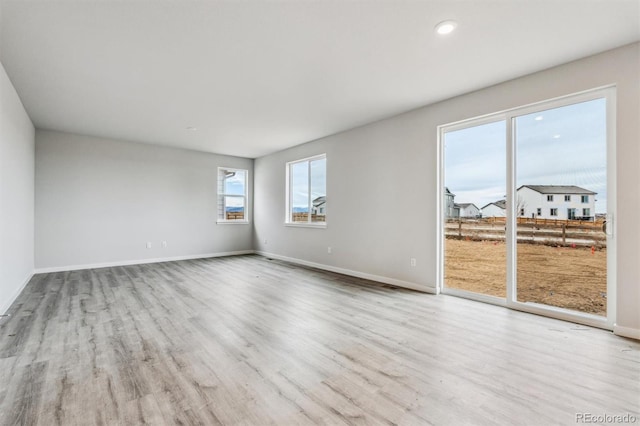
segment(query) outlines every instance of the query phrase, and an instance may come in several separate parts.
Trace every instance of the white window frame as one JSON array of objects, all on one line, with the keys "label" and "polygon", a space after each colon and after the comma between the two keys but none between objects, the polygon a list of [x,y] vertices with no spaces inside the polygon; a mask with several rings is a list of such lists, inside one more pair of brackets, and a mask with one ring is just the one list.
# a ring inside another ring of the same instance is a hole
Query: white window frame
[{"label": "white window frame", "polygon": [[[437,247],[437,282],[436,293],[442,292],[475,300],[507,307],[513,309],[611,330],[613,329],[617,311],[617,271],[615,262],[617,250],[617,223],[614,219],[616,215],[616,163],[611,160],[616,158],[616,85],[609,85],[498,112],[437,126],[438,148],[438,169],[437,181],[438,187],[436,205],[437,225],[438,229],[436,241]],[[516,192],[516,154],[514,144],[514,119],[520,116],[588,101],[597,99],[606,99],[606,108],[607,170],[607,222],[612,224],[607,233],[607,313],[606,318],[552,306],[523,303],[517,300],[516,264],[515,249],[517,234],[517,205],[515,200]],[[507,252],[507,299],[444,288],[444,211],[441,207],[444,199],[444,136],[446,132],[459,130],[497,121],[506,121],[507,162],[507,228],[506,232]]]},{"label": "white window frame", "polygon": [[[218,224],[250,224],[249,211],[249,171],[250,170],[230,167],[217,167],[217,206],[218,214],[216,222]],[[244,195],[230,194],[226,194],[224,191],[224,182],[220,181],[222,170],[234,172],[242,172],[245,174],[244,191]],[[226,197],[244,198],[244,219],[236,219],[230,220],[226,218],[224,201]],[[220,210],[223,214],[224,217],[220,218]]]},{"label": "white window frame", "polygon": [[[326,153],[313,156],[304,158],[286,163],[286,194],[285,198],[286,202],[285,209],[285,226],[298,227],[321,228],[326,228],[327,226],[326,215],[325,218],[325,222],[311,222],[313,202],[311,194],[311,162],[324,159],[326,162],[327,158]],[[302,163],[307,161],[308,165],[308,183],[309,201],[307,222],[292,222],[292,191],[293,189],[291,168],[296,164]],[[325,205],[325,216],[326,214],[326,203]]]},{"label": "white window frame", "polygon": [[581,195],[581,203],[584,204],[588,204],[590,202],[589,199],[589,195]]},{"label": "white window frame", "polygon": [[565,195],[564,197],[564,201],[567,202],[571,202],[571,195]]}]

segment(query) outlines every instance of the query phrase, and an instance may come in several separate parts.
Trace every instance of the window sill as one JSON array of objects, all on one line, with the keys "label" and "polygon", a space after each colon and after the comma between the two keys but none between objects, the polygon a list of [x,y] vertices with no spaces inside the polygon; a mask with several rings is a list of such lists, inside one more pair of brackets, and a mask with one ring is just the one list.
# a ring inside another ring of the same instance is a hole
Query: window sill
[{"label": "window sill", "polygon": [[326,223],[303,223],[289,222],[285,222],[284,226],[290,227],[311,228],[315,228],[324,229],[327,227]]},{"label": "window sill", "polygon": [[231,221],[223,220],[220,220],[216,221],[216,224],[221,225],[247,225],[251,223],[248,221]]}]

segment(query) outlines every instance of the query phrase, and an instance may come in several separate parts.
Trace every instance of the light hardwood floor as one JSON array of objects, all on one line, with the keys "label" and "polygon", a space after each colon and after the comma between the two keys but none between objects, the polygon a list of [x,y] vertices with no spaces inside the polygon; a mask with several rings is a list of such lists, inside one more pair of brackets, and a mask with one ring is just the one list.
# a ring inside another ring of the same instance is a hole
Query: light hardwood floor
[{"label": "light hardwood floor", "polygon": [[634,414],[640,424],[640,344],[604,331],[447,296],[433,296],[254,256],[219,258],[36,275],[10,310],[11,317],[0,320],[0,424],[55,425],[167,424],[290,425],[295,424],[508,425],[576,424],[576,414]]}]

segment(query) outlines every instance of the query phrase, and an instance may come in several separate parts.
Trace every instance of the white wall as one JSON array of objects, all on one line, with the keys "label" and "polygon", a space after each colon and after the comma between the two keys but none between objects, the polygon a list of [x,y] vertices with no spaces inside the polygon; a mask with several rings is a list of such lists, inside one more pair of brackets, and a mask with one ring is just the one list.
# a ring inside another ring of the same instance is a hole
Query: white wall
[{"label": "white wall", "polygon": [[478,208],[474,205],[473,204],[464,207],[460,207],[460,217],[467,218],[474,218],[478,216],[480,212]]},{"label": "white wall", "polygon": [[482,211],[482,217],[486,218],[491,217],[506,217],[506,210],[499,207],[494,204],[489,204],[489,205],[483,208]]},{"label": "white wall", "polygon": [[[433,288],[435,283],[429,279],[430,257],[435,257],[435,246],[427,237],[427,228],[435,228],[434,210],[429,198],[428,177],[425,169],[426,161],[432,155],[426,142],[426,130],[416,123],[415,114],[405,114],[394,119],[376,123],[257,159],[255,163],[255,248],[261,252],[371,275],[376,279],[426,290]],[[323,153],[327,153],[327,229],[318,229],[285,227],[285,162]],[[411,256],[417,259],[416,267],[409,266]],[[417,228],[426,238],[418,238]],[[327,252],[328,246],[332,247],[332,255]]]},{"label": "white wall", "polygon": [[[640,105],[640,42],[452,99],[255,160],[255,247],[262,252],[399,280],[424,289],[435,289],[437,273],[437,126],[611,84],[617,84],[617,190],[626,196],[618,198],[617,238],[618,306],[616,323],[620,330],[640,334],[640,265],[639,259],[640,223],[636,217],[640,209],[640,142]],[[284,227],[285,162],[325,152],[327,153],[328,183],[327,187],[328,225],[326,229],[300,229]],[[417,258],[417,267],[410,267],[410,257]],[[327,246],[332,246],[333,254],[327,254]]]},{"label": "white wall", "polygon": [[[252,225],[216,225],[217,166],[249,169],[249,199],[252,192],[253,160],[240,158],[55,132],[37,130],[36,135],[36,192],[35,261],[37,270],[65,269],[90,265],[141,262],[145,260],[211,255],[252,249]],[[152,249],[146,249],[146,242],[152,242]],[[161,247],[161,241],[167,241],[167,248]]]},{"label": "white wall", "polygon": [[[554,201],[552,202],[547,201],[547,195],[544,195],[530,188],[523,186],[517,190],[517,198],[516,205],[517,215],[521,217],[526,217],[530,218],[532,213],[534,213],[535,217],[553,219],[561,219],[565,220],[567,217],[565,208],[564,214],[559,207],[560,202],[558,201],[562,196],[562,200],[564,200],[564,195],[560,194],[554,194]],[[550,208],[558,208],[558,215],[554,217],[551,216]],[[537,208],[541,208],[541,215],[537,216]],[[524,215],[519,211],[524,208]]]},{"label": "white wall", "polygon": [[2,65],[0,63],[0,314],[6,311],[32,275],[34,267],[34,128],[19,98]]}]

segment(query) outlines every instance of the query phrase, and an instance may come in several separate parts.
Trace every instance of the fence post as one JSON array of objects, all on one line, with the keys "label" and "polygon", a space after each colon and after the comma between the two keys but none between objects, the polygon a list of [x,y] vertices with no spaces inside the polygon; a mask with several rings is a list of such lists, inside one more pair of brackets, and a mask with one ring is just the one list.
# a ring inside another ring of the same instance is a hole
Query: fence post
[{"label": "fence post", "polygon": [[566,225],[564,224],[562,224],[562,242],[564,246],[566,243]]},{"label": "fence post", "polygon": [[458,236],[461,237],[462,235],[462,222],[460,218],[459,217],[458,224]]}]

